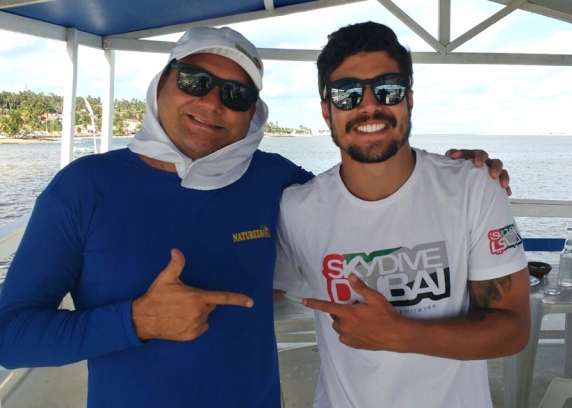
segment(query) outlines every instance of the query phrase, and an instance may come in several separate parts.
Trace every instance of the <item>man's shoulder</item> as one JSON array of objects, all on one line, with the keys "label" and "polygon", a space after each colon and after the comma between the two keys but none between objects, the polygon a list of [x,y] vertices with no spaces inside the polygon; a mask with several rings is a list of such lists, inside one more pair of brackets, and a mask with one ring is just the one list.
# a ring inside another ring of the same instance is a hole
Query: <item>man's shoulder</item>
[{"label": "man's shoulder", "polygon": [[275,165],[279,165],[288,166],[295,164],[290,160],[277,153],[268,152],[259,150],[256,150],[253,156],[253,161],[258,161],[264,163],[271,163]]},{"label": "man's shoulder", "polygon": [[431,169],[438,174],[440,178],[446,178],[451,177],[459,180],[467,178],[479,178],[488,177],[488,173],[487,166],[477,167],[472,163],[472,160],[465,160],[461,159],[455,160],[443,155],[429,152],[419,149],[415,149],[418,158],[417,160],[422,162],[424,173],[430,173]]},{"label": "man's shoulder", "polygon": [[134,154],[127,148],[121,148],[103,153],[87,155],[79,158],[70,163],[67,167],[75,169],[75,168],[79,168],[95,166],[103,166],[108,163],[118,162],[126,160],[129,156]]},{"label": "man's shoulder", "polygon": [[123,148],[104,153],[85,156],[77,159],[67,165],[56,175],[55,179],[66,180],[66,182],[73,182],[73,180],[85,181],[89,179],[100,179],[102,175],[108,171],[117,173],[118,167],[130,160],[130,155],[134,155],[128,149]]},{"label": "man's shoulder", "polygon": [[288,202],[289,204],[302,205],[306,202],[312,201],[315,197],[330,193],[334,191],[334,186],[338,177],[339,171],[339,165],[337,165],[332,168],[308,181],[304,184],[290,186],[284,190],[282,200],[284,203]]},{"label": "man's shoulder", "polygon": [[[257,172],[263,172],[268,175],[278,176],[282,176],[291,181],[297,183],[304,183],[315,176],[313,174],[290,160],[277,153],[273,153],[257,150],[253,157],[251,165]],[[287,185],[291,184],[290,181]]]},{"label": "man's shoulder", "polygon": [[[422,185],[426,194],[430,190],[434,194],[452,197],[463,197],[472,202],[482,202],[485,198],[497,194],[501,194],[503,190],[498,181],[489,176],[489,169],[485,164],[481,167],[477,167],[469,160],[454,160],[446,157],[431,153],[423,152],[417,153],[419,166],[418,173],[419,185]],[[452,205],[452,201],[449,200],[448,205]],[[502,196],[507,196],[503,192]]]}]

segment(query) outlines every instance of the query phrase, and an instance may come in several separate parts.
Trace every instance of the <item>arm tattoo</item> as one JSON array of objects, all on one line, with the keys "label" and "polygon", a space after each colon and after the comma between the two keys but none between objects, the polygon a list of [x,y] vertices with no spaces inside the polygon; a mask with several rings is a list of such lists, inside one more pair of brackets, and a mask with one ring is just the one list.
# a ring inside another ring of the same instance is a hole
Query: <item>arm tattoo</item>
[{"label": "arm tattoo", "polygon": [[476,309],[464,316],[467,319],[471,321],[481,321],[485,320],[486,315],[488,311],[481,309]]},{"label": "arm tattoo", "polygon": [[503,294],[511,292],[512,286],[512,280],[510,275],[496,279],[484,281],[469,281],[468,284],[469,292],[472,302],[480,309],[487,309],[492,301],[502,301]]}]

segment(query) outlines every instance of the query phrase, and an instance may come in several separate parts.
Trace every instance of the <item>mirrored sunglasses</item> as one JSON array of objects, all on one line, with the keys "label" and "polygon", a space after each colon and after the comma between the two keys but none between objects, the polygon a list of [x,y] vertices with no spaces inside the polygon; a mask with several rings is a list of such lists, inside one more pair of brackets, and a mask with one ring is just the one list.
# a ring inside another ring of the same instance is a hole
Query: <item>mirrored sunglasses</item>
[{"label": "mirrored sunglasses", "polygon": [[206,95],[217,85],[219,89],[219,96],[221,101],[224,106],[232,110],[243,112],[248,110],[258,100],[259,92],[254,88],[240,82],[223,79],[218,77],[204,69],[191,65],[173,62],[170,66],[177,69],[177,85],[180,90],[192,96],[198,97],[202,97]]},{"label": "mirrored sunglasses", "polygon": [[356,108],[362,102],[365,88],[369,84],[376,99],[380,103],[384,105],[395,105],[401,102],[405,98],[408,85],[408,81],[406,77],[400,74],[394,73],[387,73],[371,79],[361,80],[353,78],[345,78],[326,83],[324,97],[329,98],[338,109],[345,110],[350,110]]}]

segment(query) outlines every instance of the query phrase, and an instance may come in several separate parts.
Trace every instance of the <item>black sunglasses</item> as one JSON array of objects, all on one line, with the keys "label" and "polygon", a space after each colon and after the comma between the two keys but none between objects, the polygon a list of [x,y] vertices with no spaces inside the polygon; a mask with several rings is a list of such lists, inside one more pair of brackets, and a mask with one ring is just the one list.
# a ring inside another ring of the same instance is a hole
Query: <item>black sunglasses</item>
[{"label": "black sunglasses", "polygon": [[219,86],[219,96],[222,103],[225,107],[236,111],[245,112],[258,100],[259,92],[254,88],[248,85],[235,81],[223,79],[218,77],[204,69],[191,65],[173,62],[170,66],[177,69],[177,85],[180,90],[192,96],[198,97],[202,97],[208,94],[215,86]]},{"label": "black sunglasses", "polygon": [[366,85],[370,84],[373,93],[377,101],[384,105],[395,105],[401,102],[406,95],[408,84],[408,80],[404,75],[395,73],[387,73],[371,79],[362,80],[353,78],[345,78],[333,81],[326,84],[324,94],[324,98],[329,98],[336,107],[341,110],[350,110],[356,108],[362,102]]}]

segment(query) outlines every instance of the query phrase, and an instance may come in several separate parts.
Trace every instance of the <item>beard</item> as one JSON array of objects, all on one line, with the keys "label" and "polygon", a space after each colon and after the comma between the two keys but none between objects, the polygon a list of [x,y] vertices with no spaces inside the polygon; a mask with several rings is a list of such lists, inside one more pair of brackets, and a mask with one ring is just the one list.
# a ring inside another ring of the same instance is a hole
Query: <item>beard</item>
[{"label": "beard", "polygon": [[[406,120],[405,126],[400,133],[398,138],[387,142],[371,142],[364,146],[351,143],[347,147],[342,147],[340,141],[339,129],[332,124],[331,135],[333,142],[353,160],[357,162],[365,164],[380,163],[388,160],[397,154],[400,149],[409,139],[412,127],[411,118],[411,111],[408,107],[408,117]],[[361,123],[364,123],[372,119],[379,120],[385,120],[392,128],[397,128],[397,122],[394,116],[381,112],[376,112],[371,116],[367,115],[361,116],[347,123],[344,130],[347,135],[353,128]],[[330,118],[332,112],[330,104]]]}]

